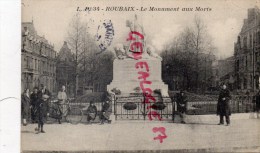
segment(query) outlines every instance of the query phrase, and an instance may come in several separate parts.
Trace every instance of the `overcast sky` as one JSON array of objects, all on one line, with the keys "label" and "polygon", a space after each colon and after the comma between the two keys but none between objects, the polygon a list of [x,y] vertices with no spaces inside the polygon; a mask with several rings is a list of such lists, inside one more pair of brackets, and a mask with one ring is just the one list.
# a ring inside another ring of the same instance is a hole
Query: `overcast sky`
[{"label": "overcast sky", "polygon": [[[230,1],[226,0],[222,0],[214,1],[210,0],[184,1],[183,0],[175,1],[166,0],[156,1],[151,0],[119,1],[111,0],[105,1],[95,0],[91,1],[84,0],[80,1],[72,0],[23,0],[22,9],[22,22],[29,22],[33,19],[35,28],[39,35],[45,35],[45,38],[55,45],[55,50],[59,51],[63,43],[67,36],[69,24],[73,16],[76,14],[76,10],[78,6],[82,8],[88,6],[98,6],[104,9],[108,6],[130,6],[138,8],[142,7],[161,7],[173,8],[180,7],[179,11],[165,12],[156,11],[154,12],[148,11],[144,12],[136,11],[123,12],[101,11],[97,12],[93,11],[87,12],[81,12],[82,20],[89,23],[89,30],[93,35],[96,33],[98,25],[105,19],[110,19],[114,25],[115,34],[112,46],[118,43],[124,42],[127,36],[127,32],[129,31],[125,24],[127,19],[133,20],[136,13],[141,20],[147,37],[151,40],[150,42],[158,51],[162,50],[164,44],[176,36],[185,27],[192,24],[194,16],[197,15],[201,17],[207,26],[207,30],[213,39],[213,42],[217,49],[217,57],[225,58],[233,55],[234,44],[243,24],[243,19],[247,18],[247,9],[252,8],[256,6],[260,7],[260,0],[242,0],[244,1],[234,0]],[[194,8],[196,7],[211,8],[211,11],[197,12],[199,11],[181,11],[181,8]]]}]

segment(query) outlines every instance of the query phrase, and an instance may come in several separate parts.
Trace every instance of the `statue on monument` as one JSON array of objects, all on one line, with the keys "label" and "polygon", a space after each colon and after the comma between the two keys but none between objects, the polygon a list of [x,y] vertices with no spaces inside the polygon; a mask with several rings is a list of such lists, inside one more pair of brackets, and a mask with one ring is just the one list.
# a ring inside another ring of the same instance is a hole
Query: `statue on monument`
[{"label": "statue on monument", "polygon": [[[122,44],[117,44],[114,48],[115,54],[116,52],[116,57],[120,60],[127,59],[125,58],[134,59],[133,57],[128,54],[132,53],[128,50],[128,46],[126,46]],[[142,55],[143,59],[149,59],[154,58],[162,60],[162,59],[155,51],[154,47],[150,45],[147,45],[145,49],[144,50],[143,57]]]},{"label": "statue on monument", "polygon": [[[126,42],[125,43],[115,44],[114,49],[117,59],[113,63],[113,79],[111,83],[107,86],[107,90],[110,91],[114,89],[120,90],[121,95],[128,95],[132,93],[136,93],[136,88],[139,87],[142,91],[140,92],[145,93],[147,92],[152,93],[156,90],[160,90],[161,95],[167,97],[168,95],[168,86],[163,82],[161,76],[162,70],[161,64],[162,58],[155,52],[155,48],[151,45],[147,43],[148,40],[145,34],[144,29],[141,23],[137,19],[137,15],[133,21],[126,20],[126,25],[129,29],[127,38],[125,38]],[[146,79],[147,77],[148,81],[142,83],[147,85],[144,89],[148,90],[144,92],[141,86],[142,79]],[[141,59],[143,61],[135,61]],[[145,66],[145,68],[141,67]]]},{"label": "statue on monument", "polygon": [[[162,60],[162,59],[155,51],[154,47],[150,45],[146,45],[146,37],[143,38],[145,39],[140,39],[139,36],[135,36],[134,39],[139,42],[142,42],[142,46],[141,46],[143,49],[142,58],[145,59],[151,59],[153,58]],[[116,56],[119,60],[123,60],[128,58],[129,59],[135,59],[129,55],[133,53],[131,52],[138,52],[130,49],[130,45],[117,44],[114,48],[116,55]],[[126,26],[129,27],[131,32],[137,31],[138,32],[145,36],[144,28],[143,27],[139,22],[139,21],[136,14],[135,16],[135,20],[133,21],[126,20]]]}]

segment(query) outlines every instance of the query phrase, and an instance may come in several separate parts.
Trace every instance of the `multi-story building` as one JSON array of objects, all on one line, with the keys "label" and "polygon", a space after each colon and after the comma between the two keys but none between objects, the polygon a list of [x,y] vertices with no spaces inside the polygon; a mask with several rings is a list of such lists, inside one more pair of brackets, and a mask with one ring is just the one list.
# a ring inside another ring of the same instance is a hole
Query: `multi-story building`
[{"label": "multi-story building", "polygon": [[239,90],[239,91],[243,91],[259,89],[259,76],[260,72],[258,66],[259,61],[260,63],[260,11],[258,7],[254,7],[256,8],[252,8],[248,9],[248,15],[247,19],[244,19],[244,21],[242,29],[237,38],[237,41],[234,46],[235,70],[235,88]]},{"label": "multi-story building", "polygon": [[64,43],[59,52],[57,58],[56,70],[57,78],[57,84],[59,88],[63,85],[65,85],[66,86],[67,94],[68,95],[72,97],[74,95],[75,89],[75,73],[76,75],[75,69],[74,56],[68,46],[67,42],[65,40]]},{"label": "multi-story building", "polygon": [[56,53],[54,49],[54,46],[47,41],[44,37],[45,36],[39,36],[36,31],[34,26],[33,21],[31,22],[23,22],[22,25],[22,31],[21,62],[22,66],[21,67],[21,83],[22,91],[27,88],[31,89],[32,91],[33,87],[39,87],[41,83],[42,84],[46,86],[51,92],[56,92]]},{"label": "multi-story building", "polygon": [[234,56],[229,57],[224,59],[218,60],[218,73],[220,81],[220,83],[226,83],[224,84],[228,85],[229,89],[232,90],[234,89],[234,83],[235,79],[234,81],[235,74],[234,76],[235,63]]}]

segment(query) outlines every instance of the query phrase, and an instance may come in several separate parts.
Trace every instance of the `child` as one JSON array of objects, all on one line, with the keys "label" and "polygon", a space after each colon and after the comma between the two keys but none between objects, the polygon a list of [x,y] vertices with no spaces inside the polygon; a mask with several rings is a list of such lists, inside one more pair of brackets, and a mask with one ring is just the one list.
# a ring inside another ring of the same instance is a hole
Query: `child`
[{"label": "child", "polygon": [[48,104],[48,100],[49,96],[48,95],[44,95],[43,94],[42,99],[39,99],[36,104],[37,111],[38,127],[39,128],[34,129],[38,132],[35,134],[39,134],[41,131],[41,133],[45,133],[45,131],[43,129],[44,122],[47,116],[49,115],[48,110],[49,109]]}]

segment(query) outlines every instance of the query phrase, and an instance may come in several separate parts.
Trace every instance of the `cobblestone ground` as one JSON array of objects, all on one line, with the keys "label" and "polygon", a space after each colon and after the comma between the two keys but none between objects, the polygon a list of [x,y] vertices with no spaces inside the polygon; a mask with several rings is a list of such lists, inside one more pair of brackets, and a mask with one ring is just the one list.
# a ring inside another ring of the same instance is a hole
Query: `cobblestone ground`
[{"label": "cobblestone ground", "polygon": [[[96,124],[89,125],[83,124],[72,125],[67,123],[61,124],[46,124],[45,129],[46,133],[42,134],[35,134],[34,129],[37,124],[31,125],[33,124],[21,128],[21,142],[23,152],[51,151],[80,152],[98,152],[107,150],[108,151],[119,152],[135,150],[141,152],[145,150],[152,152],[156,152],[156,150],[165,150],[162,152],[170,152],[173,150],[181,152],[226,152],[230,151],[243,152],[247,152],[251,151],[256,152],[260,152],[260,119],[256,119],[249,114],[233,114],[231,117],[231,125],[229,126],[217,125],[218,121],[218,117],[216,115],[192,116],[188,116],[187,120],[188,124],[183,124],[164,122],[140,121],[118,121],[111,124],[106,124],[102,125]],[[161,143],[152,139],[157,135],[152,132],[152,128],[158,126],[165,127],[167,136],[169,136]]]}]

